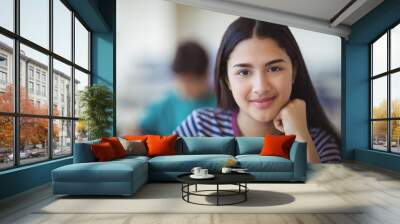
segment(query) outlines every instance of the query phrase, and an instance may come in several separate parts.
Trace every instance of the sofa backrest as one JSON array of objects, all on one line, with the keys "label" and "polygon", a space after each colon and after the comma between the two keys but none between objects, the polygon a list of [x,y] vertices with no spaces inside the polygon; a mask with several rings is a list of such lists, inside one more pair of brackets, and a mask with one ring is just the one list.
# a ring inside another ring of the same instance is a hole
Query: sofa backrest
[{"label": "sofa backrest", "polygon": [[74,148],[73,159],[73,163],[74,163],[95,162],[96,160],[91,150],[91,145],[94,144],[99,144],[100,142],[99,138],[98,140],[88,141],[79,143],[75,143]]},{"label": "sofa backrest", "polygon": [[220,154],[235,155],[235,137],[183,137],[178,139],[177,146],[177,154],[187,154],[191,155],[198,154]]},{"label": "sofa backrest", "polygon": [[264,138],[262,137],[236,137],[236,155],[251,154],[259,154],[263,146],[264,142]]},{"label": "sofa backrest", "polygon": [[[225,154],[235,156],[235,155],[252,154],[259,154],[263,146],[264,138],[262,137],[179,137],[177,143],[177,154],[186,154],[190,155],[203,154]],[[74,151],[74,163],[89,162],[94,162],[95,158],[91,150],[90,145],[100,143],[100,140],[94,140],[81,143],[76,143]]]}]

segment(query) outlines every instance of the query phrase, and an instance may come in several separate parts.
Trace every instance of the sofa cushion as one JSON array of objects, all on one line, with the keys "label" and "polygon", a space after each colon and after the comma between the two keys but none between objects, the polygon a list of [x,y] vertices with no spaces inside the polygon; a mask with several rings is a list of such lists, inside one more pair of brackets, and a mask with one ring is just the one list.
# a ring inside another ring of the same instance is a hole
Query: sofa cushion
[{"label": "sofa cushion", "polygon": [[155,156],[171,155],[175,155],[176,153],[176,145],[177,135],[173,134],[175,135],[166,136],[152,135],[148,135],[146,141],[148,149],[148,156],[154,157]]},{"label": "sofa cushion", "polygon": [[117,158],[121,158],[126,156],[126,152],[123,146],[117,137],[104,137],[100,140],[103,142],[109,142],[112,147],[114,151]]},{"label": "sofa cushion", "polygon": [[295,140],[296,136],[294,135],[266,135],[264,138],[264,144],[262,149],[260,153],[260,155],[265,156],[278,156],[283,157],[287,159],[290,159],[289,154],[290,154],[290,150],[292,145]]},{"label": "sofa cushion", "polygon": [[178,154],[192,155],[207,154],[218,154],[235,155],[235,144],[234,137],[211,137],[213,138],[207,137],[182,137],[180,140],[180,144]]},{"label": "sofa cushion", "polygon": [[129,140],[137,140],[146,141],[147,139],[147,135],[127,135],[123,136],[124,139]]},{"label": "sofa cushion", "polygon": [[236,150],[236,155],[251,154],[258,154],[260,153],[264,143],[264,138],[262,137],[236,137],[236,143],[237,141]]},{"label": "sofa cushion", "polygon": [[101,161],[100,162],[113,160],[117,158],[119,158],[118,157],[115,152],[115,151],[110,143],[106,142],[104,142],[97,144],[93,144],[91,145],[91,149],[97,161]]},{"label": "sofa cushion", "polygon": [[134,172],[143,172],[144,170],[148,171],[143,167],[147,166],[146,162],[138,159],[122,160],[117,160],[104,162],[79,163],[67,165],[56,169],[52,171],[53,181],[64,182],[127,182],[132,181],[132,177]]},{"label": "sofa cushion", "polygon": [[139,140],[129,140],[122,138],[118,138],[121,143],[123,146],[126,152],[126,155],[138,155],[143,156],[147,155],[147,150],[145,141]]},{"label": "sofa cushion", "polygon": [[219,171],[227,162],[227,161],[231,159],[236,159],[230,155],[225,155],[207,154],[205,155],[186,155],[164,156],[154,157],[149,160],[149,170],[154,172],[155,171],[160,171],[167,172],[171,171],[178,172],[191,172],[192,167],[202,167],[208,169],[213,172]]},{"label": "sofa cushion", "polygon": [[136,160],[146,162],[151,158],[146,156],[131,155],[130,156],[126,156],[126,157],[115,160],[112,161],[115,162],[125,162],[129,163]]},{"label": "sofa cushion", "polygon": [[249,172],[292,172],[293,170],[293,164],[291,160],[286,159],[282,157],[272,156],[249,155],[239,155],[235,157],[238,161],[241,168],[247,168]]},{"label": "sofa cushion", "polygon": [[75,163],[94,162],[96,161],[96,157],[95,159],[93,152],[91,150],[91,145],[93,144],[97,144],[101,143],[101,140],[99,139],[96,140],[84,142],[75,143],[74,151],[73,156],[73,162]]}]

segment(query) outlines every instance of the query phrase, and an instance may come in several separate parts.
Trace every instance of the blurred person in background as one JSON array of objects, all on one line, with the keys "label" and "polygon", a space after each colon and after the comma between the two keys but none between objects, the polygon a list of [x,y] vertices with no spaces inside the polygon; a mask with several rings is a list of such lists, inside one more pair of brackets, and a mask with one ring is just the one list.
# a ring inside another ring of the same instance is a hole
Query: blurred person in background
[{"label": "blurred person in background", "polygon": [[180,44],[177,49],[171,66],[174,76],[174,80],[176,89],[166,93],[165,97],[158,101],[150,104],[146,109],[144,114],[138,122],[138,133],[145,134],[168,135],[172,133],[175,128],[195,109],[203,107],[216,107],[216,98],[211,88],[209,87],[208,74],[209,59],[207,53],[202,46],[195,42],[191,41],[187,41]]}]

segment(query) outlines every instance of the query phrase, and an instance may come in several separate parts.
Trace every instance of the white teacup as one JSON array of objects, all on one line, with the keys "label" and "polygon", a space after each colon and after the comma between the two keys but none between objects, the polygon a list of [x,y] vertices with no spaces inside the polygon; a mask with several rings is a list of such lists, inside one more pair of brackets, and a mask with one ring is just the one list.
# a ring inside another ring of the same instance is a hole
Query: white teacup
[{"label": "white teacup", "polygon": [[195,168],[192,168],[191,172],[195,175],[197,175],[198,176],[202,174],[200,173],[202,169],[202,167],[194,167]]},{"label": "white teacup", "polygon": [[227,167],[222,167],[222,168],[221,172],[224,173],[229,173],[233,170],[231,168]]},{"label": "white teacup", "polygon": [[208,169],[201,169],[200,172],[200,176],[207,176],[208,174]]}]

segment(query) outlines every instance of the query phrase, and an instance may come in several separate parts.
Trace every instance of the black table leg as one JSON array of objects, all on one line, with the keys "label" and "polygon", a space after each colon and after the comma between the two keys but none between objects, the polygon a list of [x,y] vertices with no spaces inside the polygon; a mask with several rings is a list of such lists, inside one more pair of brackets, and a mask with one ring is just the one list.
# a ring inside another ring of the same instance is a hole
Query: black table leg
[{"label": "black table leg", "polygon": [[217,206],[219,206],[219,184],[217,184]]},{"label": "black table leg", "polygon": [[187,192],[188,190],[187,197],[187,201],[190,202],[189,198],[190,192],[190,184],[188,184],[187,187]]},{"label": "black table leg", "polygon": [[247,185],[247,181],[245,184],[245,200],[243,201],[247,201],[247,191],[248,193]]}]

